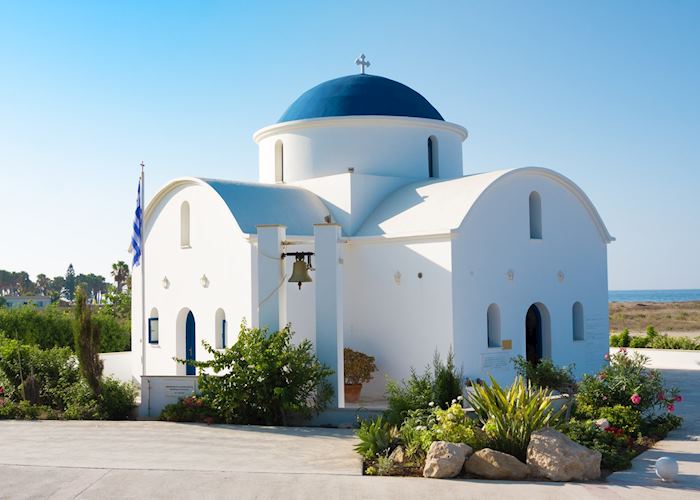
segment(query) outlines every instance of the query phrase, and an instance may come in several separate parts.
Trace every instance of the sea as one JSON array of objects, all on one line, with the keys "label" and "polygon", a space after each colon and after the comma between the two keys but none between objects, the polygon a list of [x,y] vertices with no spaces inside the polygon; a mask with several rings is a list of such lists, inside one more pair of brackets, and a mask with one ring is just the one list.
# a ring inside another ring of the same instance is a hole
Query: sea
[{"label": "sea", "polygon": [[675,302],[700,301],[700,289],[685,289],[681,290],[609,290],[609,302]]}]

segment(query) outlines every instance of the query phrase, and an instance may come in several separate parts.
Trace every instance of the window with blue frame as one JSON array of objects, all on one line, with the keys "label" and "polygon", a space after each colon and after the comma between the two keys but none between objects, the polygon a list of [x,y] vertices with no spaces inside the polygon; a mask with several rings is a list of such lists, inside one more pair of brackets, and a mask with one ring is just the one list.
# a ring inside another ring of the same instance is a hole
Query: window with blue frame
[{"label": "window with blue frame", "polygon": [[158,335],[158,317],[150,317],[148,320],[148,328],[149,344],[159,344]]},{"label": "window with blue frame", "polygon": [[225,314],[223,309],[219,308],[216,312],[215,317],[215,347],[218,349],[225,349],[227,344],[227,326]]}]

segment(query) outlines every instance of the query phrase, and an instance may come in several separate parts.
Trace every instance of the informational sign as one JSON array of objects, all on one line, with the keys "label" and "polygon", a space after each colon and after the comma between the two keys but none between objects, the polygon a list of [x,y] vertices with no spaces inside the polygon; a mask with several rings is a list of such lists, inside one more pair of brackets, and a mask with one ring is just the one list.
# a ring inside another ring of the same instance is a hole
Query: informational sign
[{"label": "informational sign", "polygon": [[482,370],[487,371],[492,371],[504,369],[508,367],[510,356],[508,353],[491,353],[487,354],[481,354],[481,364]]},{"label": "informational sign", "polygon": [[194,380],[192,383],[186,384],[179,383],[177,384],[168,384],[164,386],[164,396],[167,398],[173,398],[176,400],[182,397],[186,397],[191,395],[196,391]]}]

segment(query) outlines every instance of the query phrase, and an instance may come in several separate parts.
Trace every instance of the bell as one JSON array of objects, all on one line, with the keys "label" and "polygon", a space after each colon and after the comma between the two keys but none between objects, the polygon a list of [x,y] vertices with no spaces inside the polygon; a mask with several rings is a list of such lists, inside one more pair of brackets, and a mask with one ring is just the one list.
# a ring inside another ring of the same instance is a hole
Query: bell
[{"label": "bell", "polygon": [[304,261],[302,256],[302,259],[298,259],[294,262],[292,274],[289,280],[290,283],[297,282],[300,290],[302,283],[313,282],[308,272],[310,266]]}]

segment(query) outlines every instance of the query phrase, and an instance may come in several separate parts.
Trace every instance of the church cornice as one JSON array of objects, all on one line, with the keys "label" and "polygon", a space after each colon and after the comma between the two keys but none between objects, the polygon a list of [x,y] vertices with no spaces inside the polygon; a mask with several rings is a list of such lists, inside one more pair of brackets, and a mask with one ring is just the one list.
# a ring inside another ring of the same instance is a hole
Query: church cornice
[{"label": "church cornice", "polygon": [[365,116],[350,116],[306,119],[280,123],[263,128],[253,134],[253,140],[258,143],[268,137],[301,129],[335,127],[346,127],[351,128],[372,126],[418,128],[429,128],[448,131],[459,136],[462,141],[466,140],[468,133],[467,129],[458,124],[432,119],[407,117],[363,115]]}]

